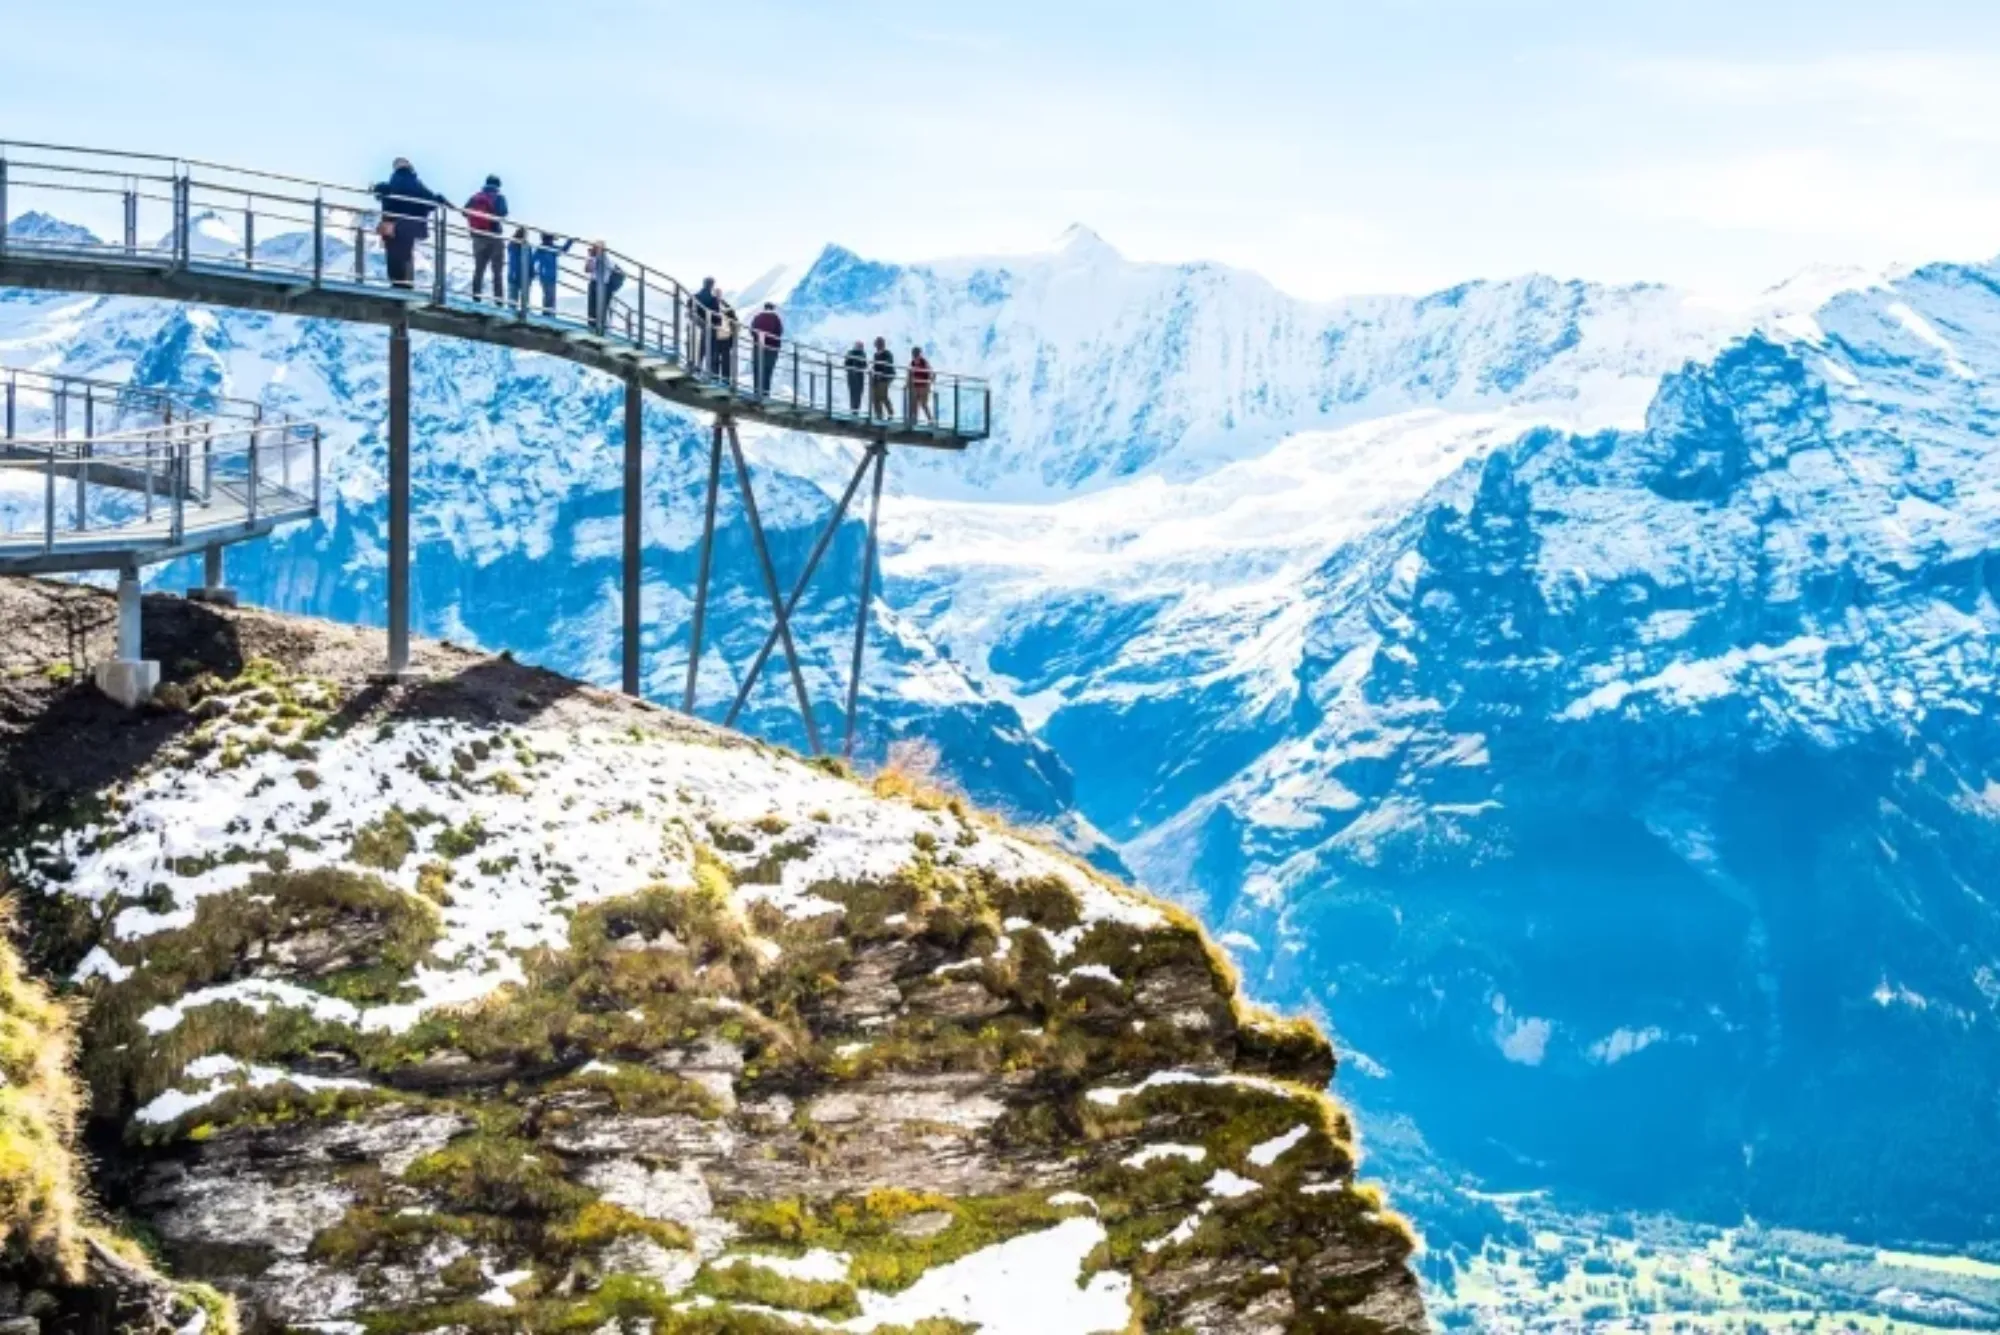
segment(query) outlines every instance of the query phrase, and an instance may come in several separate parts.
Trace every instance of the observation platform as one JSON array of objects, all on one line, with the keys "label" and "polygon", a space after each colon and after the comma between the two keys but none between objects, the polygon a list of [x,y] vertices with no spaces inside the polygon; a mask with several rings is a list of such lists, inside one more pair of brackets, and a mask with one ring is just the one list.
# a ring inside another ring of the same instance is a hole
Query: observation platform
[{"label": "observation platform", "polygon": [[845,353],[780,340],[761,372],[747,311],[738,312],[733,340],[718,340],[695,292],[656,268],[607,247],[611,262],[624,275],[600,317],[595,311],[586,238],[512,217],[502,221],[501,246],[526,226],[528,252],[552,255],[554,282],[547,291],[531,280],[515,293],[473,297],[475,246],[496,244],[459,208],[437,204],[416,247],[410,286],[392,284],[379,225],[384,203],[366,190],[196,161],[0,141],[0,220],[39,212],[67,223],[0,234],[0,286],[168,300],[412,329],[553,356],[626,380],[683,407],[726,414],[732,419],[892,445],[957,450],[989,436],[991,391],[984,380],[935,371],[925,397],[900,365],[882,388],[888,412],[872,412],[878,389],[871,374],[852,381]]},{"label": "observation platform", "polygon": [[[713,415],[700,554],[682,708],[695,711],[726,448],[774,624],[735,692],[724,723],[734,723],[770,658],[783,655],[811,751],[823,749],[791,622],[851,505],[867,490],[867,533],[844,714],[844,751],[852,755],[870,607],[877,578],[880,500],[891,446],[957,451],[991,435],[991,393],[986,381],[934,369],[915,382],[905,364],[878,375],[872,361],[782,338],[761,346],[749,318],[637,259],[568,231],[511,217],[498,222],[434,198],[417,199],[196,160],[0,140],[0,287],[136,297],[387,326],[386,676],[408,675],[411,613],[410,331],[414,330],[549,355],[613,376],[624,384],[620,666],[624,691],[638,696],[642,679],[643,394]],[[70,447],[59,426],[48,439],[10,440],[0,451],[0,469],[40,470],[41,526],[0,536],[0,570],[120,569],[121,660],[138,655],[137,564],[202,549],[210,585],[220,585],[221,545],[318,512],[319,430],[299,423],[254,421],[197,438],[169,413],[129,437]],[[744,421],[856,441],[867,447],[787,594],[772,559],[737,427]],[[404,222],[394,257],[382,231],[421,212],[421,239]],[[500,290],[518,241],[524,282]]]},{"label": "observation platform", "polygon": [[310,519],[318,513],[321,446],[320,428],[244,401],[123,386],[86,378],[8,369],[0,372],[0,549],[0,574],[46,574],[101,570],[127,571],[155,563],[266,535],[282,524]]}]

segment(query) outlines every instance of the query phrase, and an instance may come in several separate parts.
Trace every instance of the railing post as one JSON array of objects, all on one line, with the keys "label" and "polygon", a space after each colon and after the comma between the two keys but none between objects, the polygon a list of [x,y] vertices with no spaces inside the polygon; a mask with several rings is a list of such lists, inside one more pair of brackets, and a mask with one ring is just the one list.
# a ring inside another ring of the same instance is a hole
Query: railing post
[{"label": "railing post", "polygon": [[259,453],[259,439],[261,428],[253,427],[250,433],[248,461],[247,506],[247,522],[254,526],[258,515],[260,458]]},{"label": "railing post", "polygon": [[8,201],[8,167],[4,155],[0,155],[0,256],[4,256],[8,242],[7,236],[9,216]]},{"label": "railing post", "polygon": [[170,540],[178,544],[184,530],[185,502],[191,470],[190,463],[190,442],[184,437],[179,442],[169,440],[170,456],[169,478],[171,487]]},{"label": "railing post", "polygon": [[433,304],[444,305],[447,297],[446,274],[445,268],[448,251],[447,233],[449,221],[443,210],[437,211],[438,223],[434,244]]},{"label": "railing post", "polygon": [[685,366],[685,360],[682,354],[682,338],[683,322],[681,292],[679,285],[675,283],[673,295],[673,331],[672,354],[676,363]]},{"label": "railing post", "polygon": [[313,507],[316,516],[320,506],[320,474],[321,428],[316,425],[312,427],[311,441],[312,445],[312,485]]},{"label": "railing post", "polygon": [[15,437],[17,378],[14,372],[10,371],[5,389],[4,419],[5,438],[11,440]]},{"label": "railing post", "polygon": [[201,490],[201,499],[204,505],[212,504],[213,496],[214,469],[212,447],[212,422],[204,421],[201,425],[203,449],[203,480]]},{"label": "railing post", "polygon": [[124,192],[124,247],[128,254],[136,253],[138,246],[137,228],[138,216],[138,197],[136,189],[129,189]]},{"label": "railing post", "polygon": [[80,532],[87,527],[87,506],[88,460],[93,452],[91,442],[94,435],[94,386],[85,384],[85,411],[84,436],[77,451],[75,489],[76,514],[74,527]]},{"label": "railing post", "polygon": [[190,182],[186,174],[175,177],[174,196],[175,222],[175,263],[184,268],[188,265],[191,253],[191,223]]},{"label": "railing post", "polygon": [[255,229],[255,218],[252,200],[246,197],[244,212],[244,266],[246,270],[254,269]]},{"label": "railing post", "polygon": [[148,523],[152,521],[154,510],[154,449],[155,437],[150,429],[145,436],[145,481],[144,486],[145,508],[145,518]]},{"label": "railing post", "polygon": [[366,281],[365,237],[366,230],[357,217],[354,233],[354,278],[357,285],[365,285]]},{"label": "railing post", "polygon": [[958,435],[960,426],[961,397],[962,381],[954,376],[953,387],[953,400],[952,421],[953,433]]},{"label": "railing post", "polygon": [[44,550],[52,549],[55,526],[55,470],[56,448],[53,443],[45,449],[45,523]]},{"label": "railing post", "polygon": [[313,204],[312,273],[313,287],[322,286],[324,262],[324,211],[323,198],[316,194]]},{"label": "railing post", "polygon": [[638,271],[638,287],[636,304],[637,322],[637,343],[643,353],[646,341],[646,298],[647,275],[645,266],[641,264]]}]

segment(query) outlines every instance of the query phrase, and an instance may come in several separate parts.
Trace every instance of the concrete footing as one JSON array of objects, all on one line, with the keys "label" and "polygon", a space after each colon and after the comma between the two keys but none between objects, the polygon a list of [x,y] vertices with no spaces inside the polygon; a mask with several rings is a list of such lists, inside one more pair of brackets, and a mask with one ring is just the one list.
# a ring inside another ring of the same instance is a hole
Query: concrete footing
[{"label": "concrete footing", "polygon": [[223,607],[234,607],[238,605],[237,593],[226,586],[224,576],[224,548],[219,545],[211,545],[203,550],[203,583],[201,587],[187,590],[188,600]]},{"label": "concrete footing", "polygon": [[133,659],[114,659],[95,664],[93,668],[94,683],[101,692],[128,709],[136,708],[151,699],[160,682],[160,664],[154,661]]},{"label": "concrete footing", "polygon": [[150,700],[160,681],[160,666],[156,661],[144,660],[141,655],[141,594],[136,570],[129,569],[121,572],[117,588],[117,651],[114,659],[94,665],[93,680],[103,693],[127,708],[134,708]]}]

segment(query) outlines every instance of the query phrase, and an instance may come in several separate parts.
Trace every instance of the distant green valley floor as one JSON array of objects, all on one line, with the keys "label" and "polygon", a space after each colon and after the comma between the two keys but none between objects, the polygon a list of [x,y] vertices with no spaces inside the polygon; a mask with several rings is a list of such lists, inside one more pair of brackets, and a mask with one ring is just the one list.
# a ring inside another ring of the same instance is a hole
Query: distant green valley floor
[{"label": "distant green valley floor", "polygon": [[1878,1335],[1915,1335],[1933,1331],[2000,1330],[2000,1264],[1967,1256],[1935,1256],[1854,1246],[1832,1237],[1748,1226],[1723,1230],[1656,1216],[1622,1220],[1560,1214],[1532,1196],[1494,1202],[1518,1229],[1510,1242],[1495,1242],[1434,1282],[1429,1296],[1440,1327],[1492,1335],[1558,1331],[1740,1332],[1744,1335],[1855,1331]]}]

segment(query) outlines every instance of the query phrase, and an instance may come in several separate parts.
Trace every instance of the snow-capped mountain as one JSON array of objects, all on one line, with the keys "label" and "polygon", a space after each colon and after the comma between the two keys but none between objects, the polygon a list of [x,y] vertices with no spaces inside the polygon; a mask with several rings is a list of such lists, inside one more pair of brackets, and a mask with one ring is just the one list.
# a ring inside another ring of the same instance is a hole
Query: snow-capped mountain
[{"label": "snow-capped mountain", "polygon": [[[1439,1150],[1506,1186],[1564,1185],[1611,1203],[1783,1220],[1858,1234],[1960,1240],[1993,1235],[2000,1008],[2000,732],[1993,719],[2000,498],[1990,426],[2000,351],[1996,270],[1942,266],[1842,296],[1665,378],[1639,430],[1538,429],[1442,458],[1423,418],[1384,423],[1370,466],[1410,465],[1404,503],[1387,498],[1302,581],[1231,611],[1213,584],[1165,603],[1119,578],[1070,605],[1102,641],[1095,676],[1053,662],[1035,717],[1077,775],[1084,812],[1121,835],[1129,863],[1233,929],[1247,969],[1269,995],[1337,1004],[1346,1041]],[[1039,658],[997,640],[998,668]],[[1154,633],[1162,614],[1198,629]]]},{"label": "snow-capped mountain", "polygon": [[[1736,309],[1665,289],[1514,279],[1420,297],[1305,303],[1222,267],[1136,265],[1083,231],[1041,254],[896,266],[830,248],[800,274],[770,278],[795,334],[823,344],[879,335],[993,377],[995,438],[963,457],[897,456],[886,514],[885,610],[864,705],[882,732],[935,738],[947,769],[984,800],[1105,830],[1128,865],[1225,926],[1254,987],[1277,1001],[1329,1003],[1368,1102],[1409,1117],[1446,1157],[1506,1185],[1563,1187],[1601,1200],[1921,1239],[1992,1234],[2000,1022],[2000,736],[1991,724],[1998,485],[1990,385],[2000,372],[2000,270],[1944,266],[1895,277],[1816,273]],[[608,680],[616,641],[616,397],[610,385],[535,359],[429,341],[418,344],[419,610],[425,626]],[[338,326],[0,293],[0,359],[254,393],[343,422],[330,522],[237,563],[236,583],[273,605],[366,620],[379,586],[380,338]],[[674,695],[704,460],[693,423],[661,412],[648,522],[651,692]],[[783,570],[795,569],[848,463],[836,450],[792,434],[748,436]],[[810,617],[808,682],[834,701],[852,606],[831,573]],[[748,659],[761,595],[737,531],[723,607],[725,661]],[[790,736],[777,674],[751,724]],[[851,573],[860,557],[852,525],[828,565]]]},{"label": "snow-capped mountain", "polygon": [[1130,263],[1088,229],[1073,228],[1046,253],[901,266],[874,263],[832,246],[782,294],[795,330],[826,347],[885,334],[898,349],[921,343],[939,366],[975,368],[993,384],[995,436],[965,460],[915,460],[901,471],[905,487],[922,495],[1009,500],[1047,499],[1111,485],[1143,473],[1184,480],[1265,451],[1290,432],[1343,426],[1417,408],[1487,411],[1526,407],[1539,416],[1580,425],[1638,419],[1660,374],[1722,343],[1742,318],[1661,286],[1606,287],[1539,277],[1462,286],[1421,298],[1377,297],[1319,303],[1290,298],[1256,275],[1213,264]]},{"label": "snow-capped mountain", "polygon": [[[979,480],[989,498],[968,501],[920,476],[892,514],[891,593],[1061,755],[1076,777],[1079,806],[1148,881],[1205,907],[1267,995],[1332,1007],[1380,1105],[1407,1112],[1446,1158],[1509,1186],[1562,1186],[1615,1206],[1659,1205],[1726,1220],[1746,1213],[1859,1234],[1960,1240],[1992,1235],[2000,1050],[2000,923],[1989,882],[2000,861],[2000,735],[1992,724],[1995,611],[1988,591],[2000,521],[1990,423],[2000,317],[1994,270],[1939,266],[1898,277],[1809,273],[1746,308],[1724,312],[1655,288],[1621,292],[1530,279],[1399,304],[1363,338],[1327,338],[1309,375],[1340,386],[1301,430],[1299,380],[1275,375],[1258,418],[1229,394],[1225,341],[1206,340],[1207,415],[1170,441],[1112,408],[1128,382],[1157,387],[1147,404],[1188,401],[1145,337],[1118,342],[1076,438],[1045,430]],[[978,289],[1073,309],[1101,288],[1175,289],[1207,271],[1117,266],[1100,247],[1071,244],[1040,269],[995,278],[987,264],[864,271],[830,329],[921,328],[930,309],[978,307]],[[1032,357],[995,334],[1000,429],[1097,344],[1058,315]],[[1298,323],[1266,309],[1244,322],[1277,343]]]}]

